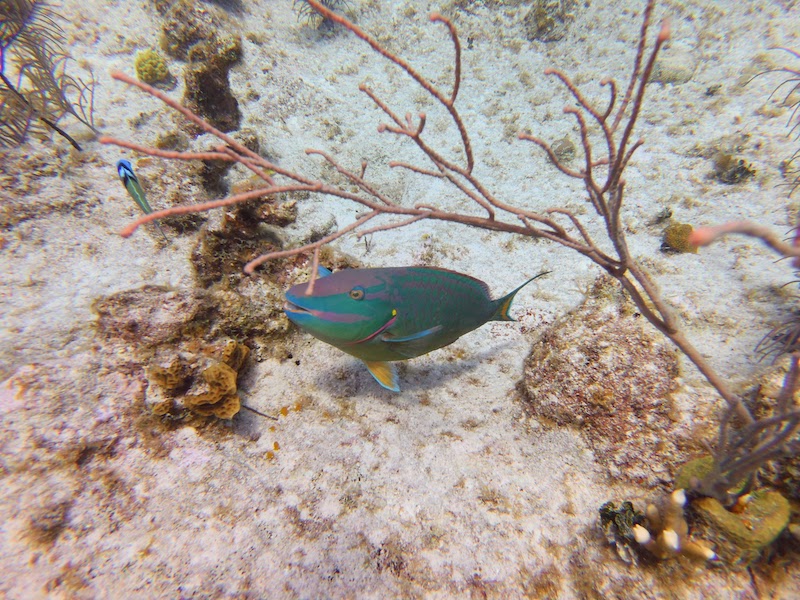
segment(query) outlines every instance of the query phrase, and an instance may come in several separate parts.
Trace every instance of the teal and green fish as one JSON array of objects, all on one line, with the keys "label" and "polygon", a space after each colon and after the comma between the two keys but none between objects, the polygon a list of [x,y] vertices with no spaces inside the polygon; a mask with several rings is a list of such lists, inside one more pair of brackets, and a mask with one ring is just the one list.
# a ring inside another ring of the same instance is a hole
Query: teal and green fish
[{"label": "teal and green fish", "polygon": [[[138,179],[133,170],[131,163],[127,159],[122,159],[117,162],[117,171],[122,182],[129,194],[143,212],[145,214],[151,214],[153,211],[148,202],[143,189]],[[169,241],[158,223],[154,223],[159,230],[166,241]]]},{"label": "teal and green fish", "polygon": [[478,279],[451,270],[423,267],[398,267],[343,270],[335,273],[321,267],[311,294],[307,294],[308,283],[295,285],[286,292],[285,312],[290,320],[313,336],[362,360],[378,383],[391,391],[399,391],[398,379],[392,362],[413,358],[450,344],[463,335],[490,321],[513,321],[508,311],[516,293],[529,282],[547,273],[540,273],[500,299],[492,300],[487,285]]}]

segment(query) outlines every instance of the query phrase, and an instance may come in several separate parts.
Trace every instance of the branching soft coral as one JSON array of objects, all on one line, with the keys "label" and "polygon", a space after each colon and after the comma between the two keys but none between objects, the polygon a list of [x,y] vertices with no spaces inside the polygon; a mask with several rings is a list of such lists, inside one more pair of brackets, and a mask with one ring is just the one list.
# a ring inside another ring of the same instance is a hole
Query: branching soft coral
[{"label": "branching soft coral", "polygon": [[0,146],[15,146],[21,144],[28,135],[44,137],[54,130],[80,151],[80,145],[57,124],[66,114],[70,114],[93,131],[93,101],[94,79],[86,83],[68,74],[66,68],[69,57],[63,47],[63,33],[58,23],[59,16],[48,2],[39,0],[0,0]]}]

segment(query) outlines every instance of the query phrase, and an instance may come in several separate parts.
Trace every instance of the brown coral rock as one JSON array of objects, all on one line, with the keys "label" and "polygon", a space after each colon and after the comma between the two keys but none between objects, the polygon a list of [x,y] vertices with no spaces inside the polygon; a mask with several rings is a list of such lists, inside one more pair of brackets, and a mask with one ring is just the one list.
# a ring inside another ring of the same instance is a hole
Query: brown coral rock
[{"label": "brown coral rock", "polygon": [[[148,394],[151,398],[151,410],[155,415],[162,416],[173,414],[176,406],[175,399],[179,400],[184,408],[199,416],[213,416],[223,419],[229,419],[239,412],[241,405],[237,392],[237,376],[250,352],[248,347],[234,340],[228,340],[221,352],[214,352],[221,360],[210,359],[207,355],[201,355],[191,352],[184,352],[172,358],[167,366],[153,364],[147,370],[148,379],[152,385]],[[176,352],[172,349],[164,352]]]},{"label": "brown coral rock", "polygon": [[[193,412],[202,416],[214,416],[221,419],[230,419],[238,413],[241,408],[241,404],[239,396],[235,393],[218,398],[210,395],[193,396],[187,396],[185,399],[185,405]],[[188,401],[195,398],[197,403],[190,406]],[[204,400],[210,400],[206,404]]]},{"label": "brown coral rock", "polygon": [[670,415],[672,409],[671,394],[677,389],[678,361],[675,350],[639,316],[630,300],[606,277],[598,280],[584,304],[545,330],[535,343],[527,360],[521,386],[533,414],[538,418],[558,424],[581,427],[588,443],[612,476],[643,484],[652,485],[670,478],[670,471],[685,453],[677,451],[681,438]]},{"label": "brown coral rock", "polygon": [[169,392],[173,392],[183,385],[186,379],[182,362],[175,357],[166,367],[156,364],[151,365],[147,370],[148,380],[152,381]]},{"label": "brown coral rock", "polygon": [[696,529],[706,538],[713,542],[719,554],[728,565],[735,568],[744,568],[759,556],[762,551],[774,541],[787,526],[792,512],[789,501],[776,491],[762,490],[752,494],[737,513],[728,510],[714,498],[700,498],[692,503],[697,523]]},{"label": "brown coral rock", "polygon": [[236,382],[237,372],[225,363],[214,362],[202,372],[202,377],[207,386],[207,390],[198,394],[186,395],[183,400],[185,406],[190,410],[204,416],[212,415],[227,419],[235,415],[240,410],[240,402],[236,392]]},{"label": "brown coral rock", "polygon": [[229,340],[222,352],[222,362],[238,373],[247,358],[250,352],[248,347],[234,340]]}]

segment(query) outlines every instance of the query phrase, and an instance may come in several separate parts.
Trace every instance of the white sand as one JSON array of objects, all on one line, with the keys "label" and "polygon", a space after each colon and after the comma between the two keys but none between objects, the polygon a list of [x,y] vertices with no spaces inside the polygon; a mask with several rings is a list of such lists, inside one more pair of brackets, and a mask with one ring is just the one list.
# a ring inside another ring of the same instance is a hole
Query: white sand
[{"label": "white sand", "polygon": [[[269,598],[438,597],[588,597],[591,591],[659,597],[745,597],[770,584],[779,598],[797,595],[800,575],[793,565],[777,584],[686,565],[676,571],[628,568],[608,548],[597,524],[597,509],[604,501],[653,496],[664,490],[642,489],[609,479],[576,430],[546,427],[527,417],[515,389],[533,336],[520,331],[548,324],[578,304],[599,270],[581,256],[560,247],[494,234],[432,222],[374,236],[368,254],[362,241],[346,237],[336,246],[372,267],[415,264],[424,252],[433,264],[481,277],[500,296],[543,268],[554,272],[520,292],[514,310],[521,324],[492,323],[401,369],[402,394],[383,391],[356,360],[308,336],[295,336],[294,360],[256,362],[241,383],[242,399],[271,415],[303,398],[308,406],[273,423],[243,412],[232,421],[233,435],[220,437],[185,426],[160,434],[167,451],[159,456],[133,432],[116,427],[117,415],[142,397],[145,379],[132,354],[114,358],[94,338],[92,302],[102,296],[152,283],[188,290],[194,285],[188,256],[196,238],[172,236],[170,247],[156,248],[157,235],[141,231],[125,241],[116,233],[138,213],[117,179],[114,162],[128,153],[87,140],[79,157],[58,138],[2,153],[3,203],[24,197],[35,215],[2,234],[0,302],[3,389],[0,593],[10,598],[235,597]],[[718,2],[660,3],[656,18],[671,17],[674,35],[663,56],[680,55],[697,65],[689,83],[650,86],[636,135],[646,140],[628,170],[625,218],[631,252],[642,259],[682,318],[692,339],[734,385],[749,380],[761,369],[752,347],[792,306],[774,290],[794,277],[787,265],[750,239],[733,238],[695,254],[665,255],[659,251],[661,228],[647,225],[664,206],[672,207],[676,221],[702,225],[747,217],[784,231],[788,222],[778,164],[794,151],[785,127],[789,114],[767,99],[777,80],[765,76],[742,88],[741,78],[771,45],[800,46],[800,8],[796,2]],[[535,147],[508,134],[524,128],[544,138],[577,137],[574,123],[561,112],[570,98],[544,67],[562,68],[592,97],[607,98],[593,82],[610,75],[624,85],[640,24],[641,1],[596,1],[579,12],[564,41],[528,43],[521,30],[527,4],[457,11],[439,3],[353,3],[360,24],[444,86],[452,79],[452,52],[443,27],[426,22],[434,9],[455,15],[465,48],[459,108],[473,139],[477,175],[500,199],[536,210],[583,207],[581,188],[558,173]],[[384,118],[357,86],[366,81],[400,113],[427,111],[429,136],[446,152],[455,146],[454,129],[404,75],[345,32],[323,38],[298,24],[289,1],[245,0],[230,20],[244,37],[244,59],[230,74],[246,126],[258,132],[263,148],[287,167],[324,177],[321,160],[304,156],[306,147],[324,149],[352,168],[368,158],[370,180],[398,201],[466,208],[464,198],[438,182],[385,167],[390,159],[426,164],[409,144],[375,129]],[[109,79],[112,68],[132,73],[135,50],[156,46],[160,27],[150,3],[63,0],[71,55],[93,67],[97,80],[96,113],[104,133],[150,143],[174,121],[161,104]],[[723,185],[711,178],[712,161],[695,152],[733,134],[749,135],[741,153],[758,175],[740,185]],[[305,203],[294,231],[298,236],[332,217],[343,227],[358,211],[342,201],[322,197]],[[158,164],[133,161],[142,179],[154,182],[150,201],[158,208],[168,180],[191,196],[199,185]],[[31,516],[67,503],[63,530],[52,545],[31,541]],[[684,366],[683,394],[709,398],[708,386],[690,366]],[[84,446],[93,448],[83,467],[65,468],[55,457]],[[130,121],[142,112],[150,117],[135,131]],[[586,214],[592,233],[602,235],[597,218]],[[248,40],[248,32],[264,37],[260,45]],[[31,181],[26,189],[11,165]],[[720,83],[718,96],[704,93]]]}]

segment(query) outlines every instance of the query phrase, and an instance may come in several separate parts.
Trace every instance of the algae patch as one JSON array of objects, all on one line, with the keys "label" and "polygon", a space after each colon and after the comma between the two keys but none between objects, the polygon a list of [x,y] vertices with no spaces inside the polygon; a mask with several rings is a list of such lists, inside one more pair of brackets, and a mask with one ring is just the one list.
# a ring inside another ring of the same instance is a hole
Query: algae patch
[{"label": "algae patch", "polygon": [[742,503],[740,511],[736,513],[728,510],[718,501],[712,498],[700,498],[692,503],[692,508],[697,518],[698,523],[697,527],[703,537],[712,541],[715,545],[718,554],[728,563],[735,566],[745,566],[757,558],[765,547],[772,543],[788,525],[791,512],[789,502],[780,493],[773,491],[760,491],[754,493]]}]

